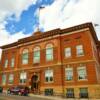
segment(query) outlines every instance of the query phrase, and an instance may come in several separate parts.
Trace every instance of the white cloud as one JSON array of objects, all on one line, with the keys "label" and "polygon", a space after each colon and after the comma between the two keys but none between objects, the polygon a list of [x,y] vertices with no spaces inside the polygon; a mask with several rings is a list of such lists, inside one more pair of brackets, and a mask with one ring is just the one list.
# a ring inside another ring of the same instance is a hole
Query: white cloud
[{"label": "white cloud", "polygon": [[[13,14],[15,14],[16,18],[16,20],[19,20],[20,18],[21,13],[25,10],[27,10],[30,5],[35,4],[37,0],[0,0],[0,46],[3,45],[11,43],[16,41],[21,38],[27,37],[27,36],[31,34],[25,35],[24,35],[23,31],[20,32],[13,35],[10,35],[10,33],[6,31],[5,26],[5,22],[6,24],[5,19],[5,18]],[[1,56],[1,48],[0,50],[0,58]]]},{"label": "white cloud", "polygon": [[42,10],[40,12],[40,26],[42,29],[43,27],[45,31],[50,30],[56,28],[65,28],[69,27],[83,23],[92,21],[95,25],[95,23],[98,24],[99,24],[99,26],[94,29],[96,29],[98,38],[100,39],[100,33],[99,35],[100,30],[100,13],[99,15],[100,7],[100,0],[55,0],[55,2],[51,5],[47,7],[46,7]]},{"label": "white cloud", "polygon": [[0,0],[1,4],[0,2],[0,22],[3,21],[4,21],[5,17],[11,15],[11,14],[15,14],[16,18],[20,18],[20,16],[23,10],[27,10],[30,5],[35,4],[37,0]]}]

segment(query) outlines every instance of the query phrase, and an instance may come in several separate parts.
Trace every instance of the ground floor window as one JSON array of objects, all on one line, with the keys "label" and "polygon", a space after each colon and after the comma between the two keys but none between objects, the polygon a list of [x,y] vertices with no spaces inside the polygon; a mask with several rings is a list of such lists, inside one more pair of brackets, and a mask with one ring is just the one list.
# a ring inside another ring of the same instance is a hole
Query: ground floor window
[{"label": "ground floor window", "polygon": [[25,72],[21,72],[20,75],[20,83],[23,83],[21,84],[26,83],[27,77],[27,73]]},{"label": "ground floor window", "polygon": [[8,80],[9,84],[13,84],[14,79],[14,75],[13,74],[9,74],[9,82]]},{"label": "ground floor window", "polygon": [[74,98],[74,89],[72,88],[67,88],[67,90],[66,97],[69,98]]},{"label": "ground floor window", "polygon": [[45,95],[53,95],[53,89],[49,88],[51,89],[45,89]]},{"label": "ground floor window", "polygon": [[88,88],[80,88],[80,98],[88,98]]},{"label": "ground floor window", "polygon": [[6,74],[3,74],[2,77],[2,85],[5,85],[6,83]]}]

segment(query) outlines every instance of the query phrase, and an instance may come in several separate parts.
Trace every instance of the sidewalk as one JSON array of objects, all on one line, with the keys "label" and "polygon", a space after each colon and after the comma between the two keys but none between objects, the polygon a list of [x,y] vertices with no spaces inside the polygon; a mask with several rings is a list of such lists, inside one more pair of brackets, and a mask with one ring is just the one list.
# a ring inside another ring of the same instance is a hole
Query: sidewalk
[{"label": "sidewalk", "polygon": [[75,99],[63,98],[55,96],[48,96],[40,95],[30,94],[28,95],[32,97],[43,98],[51,100],[100,100],[100,99],[89,99],[91,98],[85,99],[81,99],[73,98]]}]

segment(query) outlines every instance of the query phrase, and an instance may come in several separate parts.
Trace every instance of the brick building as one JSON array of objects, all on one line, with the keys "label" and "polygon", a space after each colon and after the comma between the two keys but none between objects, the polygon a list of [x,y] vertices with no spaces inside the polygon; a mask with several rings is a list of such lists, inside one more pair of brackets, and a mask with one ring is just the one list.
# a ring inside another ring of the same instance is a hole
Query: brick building
[{"label": "brick building", "polygon": [[100,98],[100,69],[99,58],[100,52],[99,54],[100,49],[98,40],[92,24],[93,23],[87,23],[69,28],[63,29],[57,29],[42,33],[43,32],[36,32],[31,36],[26,38],[20,39],[16,42],[8,45],[1,46],[2,51],[2,55],[0,69],[0,85],[4,87],[4,89],[6,89],[13,86],[23,85],[24,86],[28,86],[33,92],[34,93],[40,93],[48,95],[63,95],[69,97],[77,97],[77,98],[81,97]]}]

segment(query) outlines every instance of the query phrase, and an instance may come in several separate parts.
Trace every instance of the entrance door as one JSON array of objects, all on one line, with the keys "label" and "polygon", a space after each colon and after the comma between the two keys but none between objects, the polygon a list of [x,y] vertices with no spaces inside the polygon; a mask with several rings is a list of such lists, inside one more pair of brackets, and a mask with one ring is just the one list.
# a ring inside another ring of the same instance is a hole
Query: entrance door
[{"label": "entrance door", "polygon": [[31,81],[31,89],[33,92],[34,93],[38,93],[39,91],[39,89],[38,86],[39,88],[38,83],[39,85],[38,80],[38,75],[33,75]]}]

